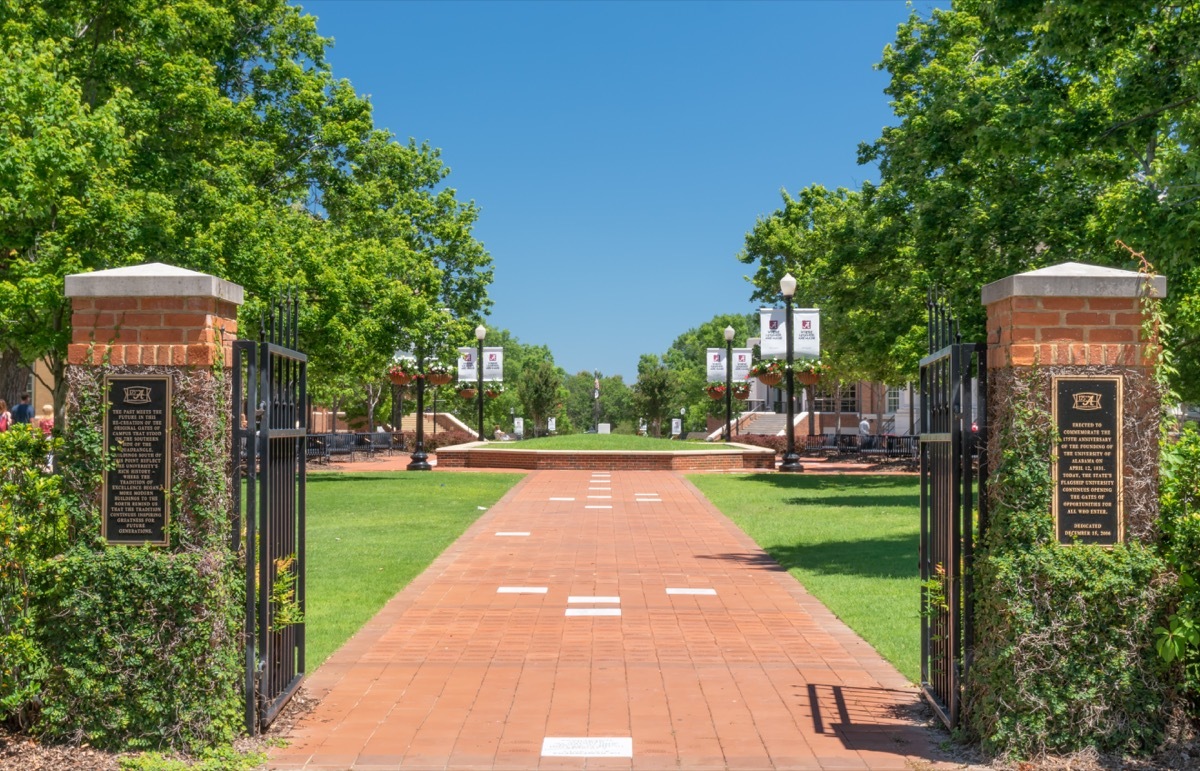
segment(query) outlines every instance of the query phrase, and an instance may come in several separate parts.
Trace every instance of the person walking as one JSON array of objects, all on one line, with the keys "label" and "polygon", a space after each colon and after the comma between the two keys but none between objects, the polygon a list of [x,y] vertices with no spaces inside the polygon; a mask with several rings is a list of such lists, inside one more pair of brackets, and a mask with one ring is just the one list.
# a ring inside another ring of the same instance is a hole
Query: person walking
[{"label": "person walking", "polygon": [[872,449],[871,428],[869,418],[863,417],[859,424],[859,447],[864,450],[868,449]]},{"label": "person walking", "polygon": [[40,429],[43,436],[48,437],[52,434],[54,426],[54,417],[52,404],[43,405],[41,417],[37,421],[35,427]]},{"label": "person walking", "polygon": [[12,422],[12,418],[11,414],[8,410],[8,404],[2,399],[0,399],[0,432],[4,432],[8,430]]},{"label": "person walking", "polygon": [[21,397],[20,403],[13,407],[11,414],[12,423],[17,424],[27,424],[31,423],[34,416],[33,408],[30,403],[31,394],[28,392],[24,392]]}]

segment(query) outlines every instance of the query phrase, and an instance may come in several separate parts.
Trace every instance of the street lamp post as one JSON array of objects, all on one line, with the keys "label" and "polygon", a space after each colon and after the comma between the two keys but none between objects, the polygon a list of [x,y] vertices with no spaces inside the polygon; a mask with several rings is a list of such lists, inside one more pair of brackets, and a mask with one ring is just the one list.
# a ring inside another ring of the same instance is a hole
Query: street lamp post
[{"label": "street lamp post", "polygon": [[410,462],[407,466],[407,470],[432,471],[424,445],[424,400],[425,378],[424,373],[425,365],[423,355],[418,355],[417,362],[418,375],[417,380],[416,429],[415,445]]},{"label": "street lamp post", "polygon": [[786,367],[787,415],[787,447],[779,470],[783,472],[799,472],[803,470],[795,449],[794,405],[794,373],[793,369],[794,347],[794,324],[792,303],[797,280],[789,273],[780,280],[780,288],[785,300]]},{"label": "street lamp post", "polygon": [[727,326],[724,331],[724,335],[726,342],[726,391],[725,395],[726,407],[726,418],[724,436],[724,441],[728,442],[731,440],[732,386],[732,341],[736,332],[731,326]]},{"label": "street lamp post", "polygon": [[484,358],[483,343],[487,331],[485,326],[480,325],[475,328],[475,335],[477,339],[477,398],[478,420],[478,441],[484,441],[484,411],[483,376]]}]

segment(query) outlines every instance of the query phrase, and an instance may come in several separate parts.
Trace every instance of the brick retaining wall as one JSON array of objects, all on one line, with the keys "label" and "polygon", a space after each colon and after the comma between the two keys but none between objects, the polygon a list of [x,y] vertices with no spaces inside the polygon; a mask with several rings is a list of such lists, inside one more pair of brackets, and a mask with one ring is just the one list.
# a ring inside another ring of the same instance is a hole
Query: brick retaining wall
[{"label": "brick retaining wall", "polygon": [[494,449],[476,444],[439,448],[436,454],[438,467],[447,468],[504,468],[530,470],[678,470],[687,471],[710,470],[774,470],[776,453],[768,449],[743,446],[735,450],[694,450],[674,452],[648,451],[590,451]]}]

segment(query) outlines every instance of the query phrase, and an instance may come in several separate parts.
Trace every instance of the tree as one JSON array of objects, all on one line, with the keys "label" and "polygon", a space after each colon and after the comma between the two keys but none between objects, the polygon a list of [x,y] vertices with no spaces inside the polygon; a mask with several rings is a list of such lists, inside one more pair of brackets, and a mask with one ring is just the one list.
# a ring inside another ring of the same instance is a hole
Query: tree
[{"label": "tree", "polygon": [[672,372],[679,407],[687,408],[687,423],[691,426],[705,426],[705,415],[725,415],[725,400],[716,401],[708,397],[704,389],[707,382],[707,349],[713,348],[725,349],[724,331],[728,326],[735,329],[734,347],[742,347],[747,338],[758,335],[758,317],[752,314],[721,314],[681,334],[663,355],[662,360]]},{"label": "tree", "polygon": [[[620,426],[632,425],[631,398],[630,390],[620,375],[604,377],[599,371],[593,372],[583,371],[569,377],[565,380],[566,397],[564,408],[572,426],[578,430],[588,429],[599,423],[608,423],[615,433]],[[598,403],[596,397],[597,389],[599,393]]]},{"label": "tree", "polygon": [[660,437],[663,422],[672,412],[675,406],[676,384],[672,371],[665,365],[660,357],[644,353],[640,358],[638,366],[638,381],[633,387],[635,409],[641,418],[645,419],[653,436]]},{"label": "tree", "polygon": [[758,263],[755,297],[771,297],[783,272],[790,270],[800,281],[797,297],[820,306],[831,322],[822,325],[841,371],[893,383],[912,378],[922,346],[923,292],[936,282],[947,292],[966,339],[984,339],[984,312],[979,299],[980,286],[1008,275],[1068,260],[1137,268],[1117,239],[1146,254],[1168,278],[1170,293],[1165,306],[1180,364],[1179,386],[1185,397],[1200,398],[1200,257],[1194,244],[1200,221],[1195,148],[1200,130],[1200,43],[1200,14],[1194,1],[1168,9],[1147,1],[1099,7],[1089,0],[1060,2],[967,0],[923,18],[914,12],[882,55],[896,120],[877,140],[860,146],[859,161],[879,163],[880,183],[832,192],[813,184],[793,198],[784,193],[784,207],[754,225],[740,259]]},{"label": "tree", "polygon": [[212,273],[245,286],[249,299],[238,316],[243,334],[254,335],[260,314],[287,289],[301,294],[300,336],[316,374],[379,366],[396,349],[440,331],[446,339],[461,337],[486,312],[491,260],[471,232],[478,210],[458,201],[437,150],[414,142],[402,144],[373,125],[370,103],[332,75],[314,19],[283,0],[115,0],[98,5],[87,0],[0,0],[0,114],[11,117],[0,130],[0,296],[0,312],[25,364],[45,357],[55,378],[57,405],[63,404],[63,366],[71,319],[61,291],[63,275],[157,260]]},{"label": "tree", "polygon": [[524,408],[532,418],[535,436],[539,426],[545,426],[547,418],[557,413],[561,405],[563,394],[563,380],[561,371],[553,365],[552,361],[543,359],[538,361],[524,371],[518,386],[518,394]]}]

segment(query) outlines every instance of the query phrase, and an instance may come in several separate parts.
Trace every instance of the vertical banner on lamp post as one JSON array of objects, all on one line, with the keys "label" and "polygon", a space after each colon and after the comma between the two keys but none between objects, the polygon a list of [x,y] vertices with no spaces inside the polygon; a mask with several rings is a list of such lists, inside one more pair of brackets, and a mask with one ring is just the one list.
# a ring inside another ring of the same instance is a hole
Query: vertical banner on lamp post
[{"label": "vertical banner on lamp post", "polygon": [[459,347],[458,374],[458,378],[459,382],[468,383],[476,383],[478,379],[476,367],[477,352],[475,348],[471,347]]},{"label": "vertical banner on lamp post", "polygon": [[708,348],[706,355],[707,382],[718,382],[723,383],[726,378],[725,350],[720,348]]},{"label": "vertical banner on lamp post", "polygon": [[[793,313],[794,325],[794,337],[793,350],[795,358],[820,358],[820,314],[818,309],[795,309]],[[785,324],[785,309],[760,308],[760,349],[764,357],[778,358],[786,355]]]},{"label": "vertical banner on lamp post", "polygon": [[750,369],[752,365],[752,349],[746,348],[734,348],[732,351],[732,382],[737,383],[742,382],[750,379]]},{"label": "vertical banner on lamp post", "polygon": [[490,382],[503,380],[503,347],[485,347],[483,350],[483,380]]},{"label": "vertical banner on lamp post", "polygon": [[797,358],[820,358],[820,313],[818,309],[796,309],[794,313],[794,353]]}]

